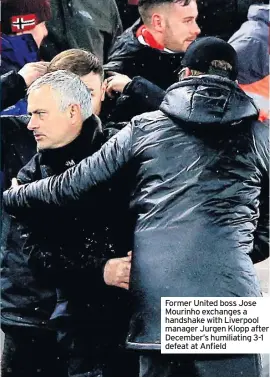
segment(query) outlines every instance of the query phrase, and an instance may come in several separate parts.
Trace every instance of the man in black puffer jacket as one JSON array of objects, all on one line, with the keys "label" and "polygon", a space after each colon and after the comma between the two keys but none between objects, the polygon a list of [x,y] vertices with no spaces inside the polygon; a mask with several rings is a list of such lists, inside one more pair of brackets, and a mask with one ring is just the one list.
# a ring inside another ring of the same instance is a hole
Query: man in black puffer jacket
[{"label": "man in black puffer jacket", "polygon": [[237,75],[237,59],[235,50],[227,43],[212,36],[194,42],[187,51],[184,63],[186,70],[180,74],[182,81],[169,88],[159,111],[142,115],[136,118],[102,147],[100,151],[58,177],[53,177],[7,191],[4,195],[7,211],[17,215],[23,208],[45,207],[49,204],[71,206],[82,197],[92,195],[94,205],[96,200],[95,191],[124,167],[129,167],[133,185],[130,206],[136,220],[134,232],[132,268],[129,287],[137,300],[128,337],[128,346],[141,352],[141,376],[193,376],[196,371],[196,376],[260,376],[260,359],[258,355],[219,355],[189,356],[160,356],[160,297],[261,297],[261,292],[253,264],[269,257],[269,173],[268,169],[269,143],[268,126],[258,120],[259,112],[252,99],[245,94],[234,81]]}]

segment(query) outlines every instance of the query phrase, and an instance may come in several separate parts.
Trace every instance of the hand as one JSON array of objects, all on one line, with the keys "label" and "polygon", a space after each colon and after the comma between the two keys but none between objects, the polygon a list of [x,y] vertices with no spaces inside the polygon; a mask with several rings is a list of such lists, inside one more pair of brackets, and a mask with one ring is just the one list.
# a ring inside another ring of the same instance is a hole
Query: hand
[{"label": "hand", "polygon": [[112,286],[116,286],[128,290],[129,288],[131,261],[131,254],[132,256],[131,250],[126,257],[120,258],[114,258],[107,261],[104,268],[104,280],[106,284]]},{"label": "hand", "polygon": [[15,188],[19,186],[19,184],[16,178],[12,178],[11,183],[11,188]]},{"label": "hand", "polygon": [[46,62],[42,61],[43,62],[38,62],[28,63],[24,65],[22,69],[17,73],[21,76],[22,76],[25,82],[27,87],[28,87],[37,79],[47,73],[47,68],[50,62]]},{"label": "hand", "polygon": [[114,95],[113,91],[114,92],[117,92],[122,93],[125,87],[128,83],[132,81],[128,76],[122,74],[114,73],[116,72],[111,72],[112,76],[108,77],[106,81],[106,93],[110,96],[108,97],[113,97]]}]

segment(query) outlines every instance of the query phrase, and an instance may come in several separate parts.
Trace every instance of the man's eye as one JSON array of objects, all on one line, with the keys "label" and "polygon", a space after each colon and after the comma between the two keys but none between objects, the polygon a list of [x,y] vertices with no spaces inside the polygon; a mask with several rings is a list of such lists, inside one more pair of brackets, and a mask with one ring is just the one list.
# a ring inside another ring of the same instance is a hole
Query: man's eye
[{"label": "man's eye", "polygon": [[43,119],[44,118],[45,112],[39,112],[37,113],[40,119]]}]

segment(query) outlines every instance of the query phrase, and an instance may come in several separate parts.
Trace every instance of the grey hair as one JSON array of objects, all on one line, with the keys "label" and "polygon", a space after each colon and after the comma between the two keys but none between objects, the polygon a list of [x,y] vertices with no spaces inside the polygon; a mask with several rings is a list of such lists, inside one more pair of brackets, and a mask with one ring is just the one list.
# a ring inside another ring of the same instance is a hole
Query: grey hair
[{"label": "grey hair", "polygon": [[40,88],[45,85],[48,85],[55,91],[60,95],[60,105],[59,107],[62,112],[66,110],[70,105],[75,104],[79,105],[81,110],[82,119],[84,121],[92,115],[91,97],[91,93],[84,83],[80,80],[79,76],[67,71],[63,70],[59,70],[54,72],[48,73],[34,81],[28,89],[27,94],[31,93],[32,91]]}]

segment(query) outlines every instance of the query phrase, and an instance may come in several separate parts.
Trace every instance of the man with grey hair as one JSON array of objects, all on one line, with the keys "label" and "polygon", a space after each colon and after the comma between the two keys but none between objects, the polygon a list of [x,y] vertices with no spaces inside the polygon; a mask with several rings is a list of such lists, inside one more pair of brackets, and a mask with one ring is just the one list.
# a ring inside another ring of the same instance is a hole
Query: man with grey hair
[{"label": "man with grey hair", "polygon": [[83,122],[92,115],[90,92],[77,75],[72,75],[65,71],[61,70],[54,73],[45,75],[33,83],[28,90],[28,113],[32,116],[27,126],[29,130],[33,131],[34,137],[37,143],[38,150],[51,149],[59,148],[68,144],[78,137],[82,130]]},{"label": "man with grey hair", "polygon": [[[65,357],[68,361],[69,375],[114,376],[128,376],[129,356],[124,357],[119,345],[124,342],[128,324],[127,308],[128,300],[128,284],[131,254],[120,257],[116,257],[116,249],[110,233],[110,221],[108,215],[110,204],[110,192],[107,186],[98,190],[98,196],[101,200],[99,205],[90,209],[94,217],[89,220],[89,210],[87,196],[71,209],[40,208],[33,212],[20,214],[20,219],[27,231],[22,232],[27,235],[24,245],[24,252],[28,257],[29,264],[39,282],[49,282],[57,288],[57,303],[50,320],[51,326],[56,328]],[[99,149],[104,142],[100,121],[91,111],[91,93],[77,75],[63,70],[59,70],[45,75],[34,82],[28,90],[28,111],[31,117],[27,127],[32,132],[37,143],[38,152],[26,166],[22,168],[17,177],[19,183],[27,183],[59,173],[76,164]]]}]

